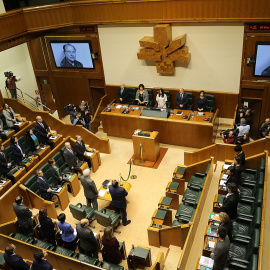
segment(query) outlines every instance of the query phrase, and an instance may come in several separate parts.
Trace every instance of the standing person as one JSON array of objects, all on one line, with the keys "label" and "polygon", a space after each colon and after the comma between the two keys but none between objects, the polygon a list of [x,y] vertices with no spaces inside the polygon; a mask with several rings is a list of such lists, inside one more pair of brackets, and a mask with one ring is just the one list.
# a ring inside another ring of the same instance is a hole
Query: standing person
[{"label": "standing person", "polygon": [[12,71],[9,71],[9,75],[6,81],[6,85],[9,90],[11,94],[11,98],[16,99],[17,99],[17,91],[16,82],[18,81],[14,75]]},{"label": "standing person", "polygon": [[89,256],[98,258],[98,243],[92,231],[88,226],[89,226],[89,222],[87,219],[83,219],[80,221],[81,222],[76,224],[76,228],[78,237],[80,241],[80,247],[84,250],[85,254]]},{"label": "standing person", "polygon": [[129,94],[127,88],[126,90],[125,85],[123,82],[118,89],[117,93],[117,97],[118,97],[120,103],[123,104],[128,104],[128,100]]},{"label": "standing person", "polygon": [[59,167],[57,166],[55,160],[53,159],[49,159],[48,164],[49,162],[50,168],[49,166],[50,175],[55,185],[61,185],[63,184],[63,180],[61,175]]},{"label": "standing person", "polygon": [[87,158],[87,151],[84,143],[80,135],[76,135],[75,138],[76,139],[75,146],[76,153],[77,157],[79,160],[80,161],[86,161],[88,163],[88,167],[91,168],[91,162],[89,158]]},{"label": "standing person", "polygon": [[227,213],[223,212],[220,212],[219,214],[220,220],[221,222],[219,226],[223,226],[226,229],[228,237],[229,237],[231,243],[232,241],[232,223]]},{"label": "standing person", "polygon": [[[11,167],[10,158],[5,151],[5,147],[2,145],[0,145],[0,175],[3,175],[4,177],[8,177],[8,174]],[[14,185],[14,182],[13,183]]]},{"label": "standing person", "polygon": [[13,209],[17,217],[19,225],[25,235],[32,237],[34,236],[33,226],[32,213],[27,206],[23,204],[23,197],[20,195],[15,198],[15,203],[13,203]]},{"label": "standing person", "polygon": [[212,253],[211,252],[211,257],[214,261],[214,265],[213,270],[223,270],[224,267],[228,258],[229,253],[230,241],[225,228],[221,226],[218,229],[217,233],[219,238],[218,237],[217,243]]},{"label": "standing person", "polygon": [[30,269],[31,264],[24,261],[23,258],[15,253],[16,247],[14,244],[8,244],[5,248],[4,259],[8,266],[10,266],[12,270],[26,270]]},{"label": "standing person", "polygon": [[137,90],[135,99],[138,103],[138,105],[143,106],[147,106],[148,104],[149,99],[148,95],[148,91],[145,89],[143,84],[140,84],[139,87],[139,89]]},{"label": "standing person", "polygon": [[157,107],[160,108],[166,108],[167,96],[164,92],[164,91],[161,87],[158,92],[156,97]]},{"label": "standing person", "polygon": [[236,151],[236,156],[234,157],[239,157],[240,159],[240,164],[242,167],[243,169],[245,165],[245,154],[243,150],[242,149],[241,145],[236,145],[234,148],[235,153]]},{"label": "standing person", "polygon": [[42,118],[41,116],[37,116],[36,119],[35,127],[37,134],[38,139],[40,143],[44,144],[48,144],[48,140],[51,135],[50,129],[46,123]]},{"label": "standing person", "polygon": [[76,154],[72,148],[70,143],[68,142],[66,142],[65,145],[65,149],[63,153],[63,158],[64,156],[65,161],[68,165],[71,170],[74,171],[74,169],[76,166],[79,160],[78,159],[76,156]]},{"label": "standing person", "polygon": [[47,251],[39,249],[35,251],[34,256],[35,260],[33,261],[32,268],[30,269],[35,270],[53,270],[53,268],[51,264],[46,260],[46,258],[48,255]]},{"label": "standing person", "polygon": [[77,243],[76,237],[74,234],[74,230],[72,226],[69,223],[65,222],[66,218],[66,214],[62,213],[56,218],[60,221],[57,222],[57,224],[59,228],[62,232],[61,237],[64,244],[64,247],[70,250],[71,250],[75,251],[77,247]]},{"label": "standing person", "polygon": [[31,151],[33,151],[33,152],[39,149],[40,149],[40,144],[38,140],[38,139],[35,134],[34,134],[32,129],[27,129],[26,132],[26,138],[27,142],[30,147]]},{"label": "standing person", "polygon": [[246,125],[246,120],[243,118],[241,118],[240,122],[240,126],[236,128],[239,130],[238,136],[241,137],[239,136],[244,136],[245,133],[249,133],[250,130],[250,126],[248,125]]},{"label": "standing person", "polygon": [[122,214],[122,222],[124,226],[126,226],[131,223],[131,220],[127,220],[127,215],[126,208],[127,206],[126,201],[126,197],[128,194],[128,193],[123,187],[119,187],[119,184],[117,180],[113,180],[112,183],[113,184],[109,186],[109,193],[111,194],[112,200],[112,204],[114,207],[116,213]]},{"label": "standing person", "polygon": [[12,136],[10,139],[10,148],[13,159],[16,163],[16,164],[20,165],[25,157],[26,157],[25,149],[23,145],[18,140],[16,136]]},{"label": "standing person", "polygon": [[270,118],[267,118],[265,121],[265,123],[263,123],[259,130],[259,134],[260,138],[265,138],[263,137],[268,136],[269,132],[270,124]]},{"label": "standing person", "polygon": [[47,179],[46,178],[43,174],[42,170],[38,169],[36,172],[37,177],[37,181],[36,181],[38,189],[39,189],[41,196],[44,200],[52,201],[52,190],[49,184]]},{"label": "standing person", "polygon": [[90,113],[90,109],[86,109],[85,112],[84,119],[86,127],[90,132],[91,130],[91,123],[92,117]]},{"label": "standing person", "polygon": [[98,210],[98,205],[97,201],[98,191],[95,183],[90,177],[90,169],[85,169],[83,172],[83,176],[80,177],[80,180],[84,189],[84,194],[86,198],[87,204],[87,206],[91,206],[96,210]]},{"label": "standing person", "polygon": [[55,236],[56,230],[55,231],[55,226],[51,218],[48,217],[46,208],[41,208],[39,211],[39,217],[38,217],[40,225],[41,225],[41,230],[43,234],[43,235],[46,239],[46,241],[50,243],[55,246],[56,246]]},{"label": "standing person", "polygon": [[187,110],[187,108],[188,98],[187,93],[185,93],[183,88],[180,88],[179,90],[179,94],[178,92],[176,96],[177,109]]},{"label": "standing person", "polygon": [[103,260],[106,261],[117,264],[121,263],[122,259],[122,257],[121,253],[119,249],[120,246],[118,241],[116,237],[113,234],[113,229],[111,226],[104,228],[104,234],[102,237],[102,246],[103,244],[102,252]]},{"label": "standing person", "polygon": [[14,125],[17,121],[16,119],[14,110],[6,103],[3,103],[3,112],[2,112],[6,120],[7,125],[10,129],[14,129],[16,133],[17,132],[19,131],[19,127],[18,126],[14,126]]},{"label": "standing person", "polygon": [[201,112],[206,110],[207,100],[205,97],[205,92],[202,90],[201,92],[200,90],[199,97],[197,97],[196,102],[196,106],[198,111]]}]

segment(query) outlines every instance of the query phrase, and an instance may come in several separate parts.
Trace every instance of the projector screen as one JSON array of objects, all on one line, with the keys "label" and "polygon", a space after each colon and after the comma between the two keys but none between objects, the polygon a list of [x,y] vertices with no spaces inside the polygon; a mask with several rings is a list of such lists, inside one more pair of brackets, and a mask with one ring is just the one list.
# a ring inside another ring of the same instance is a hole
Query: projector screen
[{"label": "projector screen", "polygon": [[89,41],[50,41],[51,50],[54,58],[55,66],[58,68],[83,69],[94,69],[94,65],[91,52],[91,42]]},{"label": "projector screen", "polygon": [[256,77],[270,77],[270,43],[265,43],[259,42],[261,43],[256,43],[255,62],[253,76]]}]

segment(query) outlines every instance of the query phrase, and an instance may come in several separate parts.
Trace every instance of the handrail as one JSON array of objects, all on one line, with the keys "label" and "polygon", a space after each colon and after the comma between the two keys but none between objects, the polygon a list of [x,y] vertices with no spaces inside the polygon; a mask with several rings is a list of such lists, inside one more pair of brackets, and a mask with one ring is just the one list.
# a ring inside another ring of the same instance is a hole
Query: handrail
[{"label": "handrail", "polygon": [[93,118],[90,123],[92,124],[95,120],[97,116],[102,103],[104,98],[108,96],[107,95],[106,93],[101,99],[95,113]]},{"label": "handrail", "polygon": [[234,128],[234,125],[235,121],[238,108],[238,103],[235,108],[235,111],[233,121],[232,128]]}]

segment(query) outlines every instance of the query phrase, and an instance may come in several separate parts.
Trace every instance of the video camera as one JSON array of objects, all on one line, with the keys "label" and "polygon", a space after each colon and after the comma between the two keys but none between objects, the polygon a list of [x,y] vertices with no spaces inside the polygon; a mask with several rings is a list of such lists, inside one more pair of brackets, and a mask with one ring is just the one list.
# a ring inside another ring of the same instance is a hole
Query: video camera
[{"label": "video camera", "polygon": [[14,74],[9,72],[4,72],[4,76],[7,78],[9,78],[13,76],[14,78],[16,77],[12,75]]},{"label": "video camera", "polygon": [[235,136],[236,138],[237,134],[236,130],[232,129],[226,129],[228,130],[223,130],[220,132],[220,136],[225,136],[223,137],[227,138],[231,130],[232,132],[233,130],[233,136]]}]

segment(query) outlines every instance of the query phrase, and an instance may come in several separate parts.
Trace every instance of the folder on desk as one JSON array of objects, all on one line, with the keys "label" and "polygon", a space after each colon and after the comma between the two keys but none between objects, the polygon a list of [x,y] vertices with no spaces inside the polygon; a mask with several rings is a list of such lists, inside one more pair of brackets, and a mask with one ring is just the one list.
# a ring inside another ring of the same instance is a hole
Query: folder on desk
[{"label": "folder on desk", "polygon": [[214,260],[208,257],[202,256],[201,257],[199,263],[199,265],[201,265],[212,269],[214,264]]},{"label": "folder on desk", "polygon": [[220,223],[220,218],[218,213],[210,213],[209,215],[209,219],[212,220],[219,221]]},{"label": "folder on desk", "polygon": [[184,167],[178,167],[175,173],[174,174],[175,177],[177,174],[184,175],[186,168]]},{"label": "folder on desk", "polygon": [[217,237],[217,231],[218,227],[217,226],[213,226],[213,225],[209,227],[207,231],[207,235],[210,236]]}]

